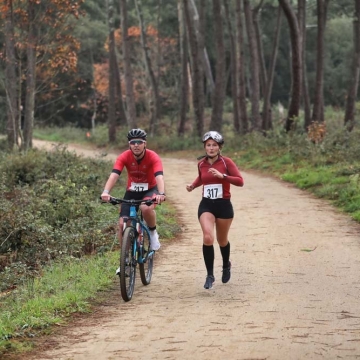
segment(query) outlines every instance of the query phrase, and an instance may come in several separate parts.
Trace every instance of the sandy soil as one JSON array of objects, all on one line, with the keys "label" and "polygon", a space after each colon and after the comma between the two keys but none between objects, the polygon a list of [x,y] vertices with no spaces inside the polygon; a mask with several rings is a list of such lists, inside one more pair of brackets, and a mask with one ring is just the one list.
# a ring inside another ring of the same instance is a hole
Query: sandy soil
[{"label": "sandy soil", "polygon": [[[232,269],[232,280],[227,284],[221,283],[221,258],[219,249],[216,245],[215,275],[217,280],[212,290],[204,290],[205,270],[202,258],[201,232],[197,219],[197,207],[201,197],[200,188],[189,194],[184,186],[195,178],[197,170],[195,161],[164,158],[167,196],[177,207],[180,219],[184,226],[178,241],[162,247],[156,257],[152,283],[145,288],[138,278],[133,299],[129,303],[122,302],[115,277],[113,289],[109,289],[108,300],[99,306],[93,314],[81,317],[42,343],[39,351],[26,357],[31,360],[54,359],[175,359],[230,359],[248,360],[273,359],[360,359],[360,226],[335,210],[325,202],[280,181],[244,172],[245,187],[241,188],[232,187],[232,200],[235,212],[235,217],[230,233]],[[94,156],[94,152],[68,147],[86,155]]]}]

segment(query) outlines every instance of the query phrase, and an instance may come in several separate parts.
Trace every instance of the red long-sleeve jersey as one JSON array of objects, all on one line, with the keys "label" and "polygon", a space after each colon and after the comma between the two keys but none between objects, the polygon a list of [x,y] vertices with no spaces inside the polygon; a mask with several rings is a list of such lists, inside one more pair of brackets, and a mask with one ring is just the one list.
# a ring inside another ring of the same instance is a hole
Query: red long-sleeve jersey
[{"label": "red long-sleeve jersey", "polygon": [[[206,158],[198,162],[198,168],[199,174],[192,184],[193,187],[195,188],[203,185],[202,195],[205,197],[204,192],[204,186],[209,185],[221,184],[222,186],[223,194],[222,198],[230,199],[231,195],[230,190],[230,185],[239,186],[244,186],[244,181],[242,176],[236,165],[230,158],[222,156],[218,156],[220,157],[211,165]],[[209,172],[210,168],[214,168],[223,174],[227,174],[227,178],[219,179]]]}]

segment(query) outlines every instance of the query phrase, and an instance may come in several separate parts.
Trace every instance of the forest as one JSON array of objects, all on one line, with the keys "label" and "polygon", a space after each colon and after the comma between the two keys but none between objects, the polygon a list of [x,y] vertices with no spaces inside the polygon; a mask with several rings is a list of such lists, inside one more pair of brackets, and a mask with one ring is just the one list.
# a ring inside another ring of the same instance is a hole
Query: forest
[{"label": "forest", "polygon": [[33,130],[37,127],[58,127],[71,126],[94,131],[99,124],[108,128],[108,142],[115,143],[117,128],[143,126],[152,136],[173,133],[180,136],[192,135],[199,136],[209,128],[222,131],[224,124],[235,134],[243,135],[252,132],[265,133],[280,124],[288,132],[296,127],[307,133],[314,126],[321,130],[325,125],[325,109],[329,107],[343,113],[342,123],[349,132],[355,127],[360,66],[360,3],[355,0],[332,1],[328,0],[136,0],[132,1],[68,0],[1,0],[0,45],[0,132],[6,136],[8,149],[28,149],[32,147]]},{"label": "forest", "polygon": [[[205,131],[216,130],[225,136],[225,151],[244,172],[253,169],[279,178],[330,202],[354,220],[360,222],[359,103],[360,49],[360,0],[352,0],[35,0],[0,0],[0,194],[0,355],[21,348],[20,339],[27,341],[73,313],[89,311],[89,300],[113,283],[115,265],[119,259],[115,239],[114,209],[99,203],[99,196],[112,165],[101,158],[84,159],[68,151],[64,143],[88,141],[105,153],[126,147],[125,136],[129,128],[142,127],[148,132],[148,145],[163,154],[173,151],[170,156],[195,159],[203,151],[200,139]],[[182,230],[170,198],[157,212],[164,241],[172,241]],[[57,141],[52,151],[40,151],[34,144],[41,134],[48,141]],[[124,186],[123,177],[119,183],[119,197]]]}]

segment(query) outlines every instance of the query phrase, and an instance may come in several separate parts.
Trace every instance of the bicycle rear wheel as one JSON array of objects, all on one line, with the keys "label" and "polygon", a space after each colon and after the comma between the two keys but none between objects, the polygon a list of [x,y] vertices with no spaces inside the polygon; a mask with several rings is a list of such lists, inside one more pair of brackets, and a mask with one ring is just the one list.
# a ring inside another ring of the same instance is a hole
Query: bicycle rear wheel
[{"label": "bicycle rear wheel", "polygon": [[133,295],[135,285],[136,269],[136,260],[133,256],[133,248],[134,242],[136,238],[135,229],[132,227],[127,227],[123,233],[120,260],[120,283],[121,295],[124,301],[130,301]]},{"label": "bicycle rear wheel", "polygon": [[151,280],[153,268],[154,255],[154,252],[149,256],[146,255],[150,252],[150,241],[148,233],[144,228],[143,233],[143,252],[142,256],[146,259],[144,263],[140,263],[139,266],[140,275],[143,285],[149,285]]}]

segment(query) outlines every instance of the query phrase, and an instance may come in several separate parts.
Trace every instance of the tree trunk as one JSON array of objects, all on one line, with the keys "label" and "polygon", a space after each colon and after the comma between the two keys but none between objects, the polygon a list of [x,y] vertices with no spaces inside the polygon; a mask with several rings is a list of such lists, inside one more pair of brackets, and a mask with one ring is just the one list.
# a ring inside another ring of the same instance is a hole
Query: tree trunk
[{"label": "tree trunk", "polygon": [[122,47],[124,67],[124,76],[126,99],[126,109],[127,121],[129,128],[136,128],[136,110],[134,94],[133,85],[133,78],[131,66],[131,61],[129,40],[128,31],[127,0],[120,0],[121,25],[122,37]]},{"label": "tree trunk", "polygon": [[195,28],[198,38],[198,44],[200,51],[200,56],[202,60],[202,71],[206,70],[205,71],[210,93],[212,93],[214,89],[214,79],[211,68],[207,51],[204,44],[205,24],[205,16],[206,2],[209,0],[200,0],[200,16],[199,14],[194,0],[190,0],[190,4],[192,5]]},{"label": "tree trunk", "polygon": [[304,128],[306,131],[311,123],[311,111],[310,98],[309,94],[307,77],[306,56],[306,29],[307,31],[306,24],[306,0],[298,0],[298,17],[300,36],[301,55],[302,61],[302,95],[304,110]]},{"label": "tree trunk", "polygon": [[248,131],[248,123],[246,101],[246,86],[245,77],[244,54],[243,27],[242,14],[242,9],[241,4],[243,0],[236,0],[235,4],[236,8],[236,12],[237,42],[238,46],[237,59],[237,70],[238,76],[236,80],[237,81],[238,93],[239,114],[240,128],[240,134],[246,134]]},{"label": "tree trunk", "polygon": [[269,73],[267,79],[265,90],[263,110],[262,119],[262,129],[265,131],[272,129],[271,105],[271,98],[275,68],[279,44],[281,27],[282,11],[281,7],[279,5],[278,9],[277,20],[273,47],[271,59],[269,69]]},{"label": "tree trunk", "polygon": [[201,60],[200,51],[196,34],[195,27],[190,14],[189,3],[190,0],[183,0],[185,17],[187,28],[187,37],[189,42],[190,48],[190,54],[192,69],[192,93],[193,105],[195,117],[196,132],[199,137],[203,136],[204,121],[203,117],[204,111],[204,107],[203,80],[202,73],[201,69],[199,65]]},{"label": "tree trunk", "polygon": [[141,32],[141,40],[144,56],[145,63],[150,83],[152,90],[152,98],[150,101],[150,114],[151,112],[150,121],[150,134],[154,135],[156,131],[156,126],[161,116],[160,103],[158,87],[157,80],[153,71],[148,46],[147,47],[146,31],[143,18],[141,0],[135,0],[135,4],[139,20]]},{"label": "tree trunk", "polygon": [[298,118],[299,114],[301,95],[301,78],[302,78],[301,74],[302,68],[301,63],[300,42],[300,38],[298,22],[296,15],[290,4],[288,0],[278,0],[281,6],[287,19],[289,25],[290,33],[292,56],[292,74],[291,97],[287,118],[285,126],[286,131],[289,131],[293,129],[294,121]]},{"label": "tree trunk", "polygon": [[220,0],[213,0],[213,15],[215,35],[216,51],[217,56],[216,61],[215,88],[213,93],[212,102],[212,111],[211,122],[210,126],[211,130],[222,131],[222,122],[223,106],[225,95],[225,52],[223,34],[222,18],[221,5]]},{"label": "tree trunk", "polygon": [[261,118],[259,109],[260,93],[260,68],[259,57],[255,34],[252,11],[249,0],[244,0],[244,9],[248,39],[250,54],[250,61],[251,83],[251,111],[252,117],[251,121],[253,130],[257,131],[261,131]]},{"label": "tree trunk", "polygon": [[253,17],[254,29],[256,41],[259,57],[260,79],[260,83],[261,87],[260,89],[260,93],[264,98],[265,94],[267,81],[267,74],[264,55],[263,47],[261,37],[261,32],[259,24],[259,13],[263,5],[264,0],[261,0],[259,4],[254,8],[253,13]]},{"label": "tree trunk", "polygon": [[324,120],[323,113],[324,115],[323,105],[324,107],[323,91],[324,79],[324,43],[326,20],[327,6],[328,0],[317,0],[317,48],[316,71],[316,77],[315,92],[313,108],[312,121],[323,122]]},{"label": "tree trunk", "polygon": [[354,16],[353,23],[353,41],[354,45],[353,58],[353,62],[351,70],[349,86],[345,110],[345,114],[344,123],[346,127],[349,131],[353,130],[355,123],[355,107],[358,90],[359,83],[360,67],[360,3],[358,0],[354,0],[355,4]]},{"label": "tree trunk", "polygon": [[119,67],[118,58],[117,60],[116,50],[115,53],[115,64],[114,68],[115,80],[115,86],[116,92],[115,96],[116,100],[116,109],[119,119],[119,124],[122,125],[128,125],[132,128],[136,128],[136,121],[131,127],[128,123],[123,100],[121,82],[121,75]]},{"label": "tree trunk", "polygon": [[183,136],[185,132],[186,117],[188,108],[188,100],[189,86],[188,71],[187,67],[188,63],[188,50],[186,34],[185,28],[184,9],[184,5],[182,0],[178,0],[178,10],[180,42],[180,47],[181,69],[181,86],[180,109],[180,118],[178,130],[178,135]]},{"label": "tree trunk", "polygon": [[228,28],[230,43],[230,47],[231,65],[230,63],[231,71],[231,83],[233,106],[233,118],[234,128],[237,133],[241,132],[240,131],[240,123],[239,110],[238,93],[237,80],[238,76],[237,69],[237,58],[236,56],[237,50],[234,33],[231,22],[229,7],[228,0],[223,0],[224,4],[225,12],[226,23]]},{"label": "tree trunk", "polygon": [[37,38],[36,40],[35,19],[35,3],[29,2],[28,5],[28,17],[29,25],[28,32],[27,55],[27,62],[26,85],[25,102],[24,125],[23,136],[24,134],[24,141],[22,145],[22,150],[29,150],[32,146],[33,127],[34,121],[35,98],[36,78],[36,46]]},{"label": "tree trunk", "polygon": [[108,111],[108,135],[110,144],[116,142],[116,115],[115,107],[116,102],[115,93],[116,92],[115,85],[116,87],[115,78],[115,68],[117,65],[115,50],[114,22],[114,5],[113,0],[107,0],[108,12],[109,39],[109,81],[108,94],[109,98]]},{"label": "tree trunk", "polygon": [[16,83],[17,85],[16,70],[15,48],[14,31],[14,27],[12,15],[11,1],[6,14],[5,23],[5,49],[6,53],[5,80],[6,97],[7,117],[7,124],[6,128],[8,147],[11,151],[18,143],[18,128],[19,130],[18,119],[19,107],[17,99],[17,90]]}]

